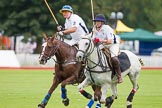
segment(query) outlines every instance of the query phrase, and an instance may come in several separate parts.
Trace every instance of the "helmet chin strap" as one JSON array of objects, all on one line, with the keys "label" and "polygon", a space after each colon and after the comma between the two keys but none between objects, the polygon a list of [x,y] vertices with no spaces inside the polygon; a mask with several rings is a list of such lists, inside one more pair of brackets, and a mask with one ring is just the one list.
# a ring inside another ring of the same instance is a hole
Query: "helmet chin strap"
[{"label": "helmet chin strap", "polygon": [[72,13],[69,13],[67,19],[69,19],[71,17]]},{"label": "helmet chin strap", "polygon": [[96,30],[100,30],[103,24],[102,22],[100,26],[97,26],[95,25]]}]

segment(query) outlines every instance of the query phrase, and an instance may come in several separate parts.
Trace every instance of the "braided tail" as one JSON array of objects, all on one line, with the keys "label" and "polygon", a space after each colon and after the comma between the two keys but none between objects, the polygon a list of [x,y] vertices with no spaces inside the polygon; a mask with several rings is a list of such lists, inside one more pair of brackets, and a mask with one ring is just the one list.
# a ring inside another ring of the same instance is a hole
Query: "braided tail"
[{"label": "braided tail", "polygon": [[144,66],[144,64],[141,58],[139,58],[139,60],[142,66]]}]

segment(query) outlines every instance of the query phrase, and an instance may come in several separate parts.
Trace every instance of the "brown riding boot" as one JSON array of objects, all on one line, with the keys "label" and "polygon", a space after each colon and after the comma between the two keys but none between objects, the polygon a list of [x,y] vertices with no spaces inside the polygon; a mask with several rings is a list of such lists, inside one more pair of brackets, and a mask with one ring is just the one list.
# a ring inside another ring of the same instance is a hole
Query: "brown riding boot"
[{"label": "brown riding boot", "polygon": [[113,68],[116,73],[118,81],[118,83],[122,83],[123,81],[121,76],[121,72],[119,64],[119,61],[117,57],[112,57],[111,59]]}]

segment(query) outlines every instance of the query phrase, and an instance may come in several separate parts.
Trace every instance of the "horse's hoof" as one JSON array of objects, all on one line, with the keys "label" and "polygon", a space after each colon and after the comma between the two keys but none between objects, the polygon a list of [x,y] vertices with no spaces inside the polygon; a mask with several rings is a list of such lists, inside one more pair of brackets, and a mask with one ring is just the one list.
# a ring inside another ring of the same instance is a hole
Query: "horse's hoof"
[{"label": "horse's hoof", "polygon": [[45,108],[44,104],[40,104],[39,103],[38,108]]},{"label": "horse's hoof", "polygon": [[69,104],[69,99],[67,98],[65,99],[63,99],[62,102],[65,106],[68,106]]},{"label": "horse's hoof", "polygon": [[107,102],[105,104],[106,108],[110,108],[112,104],[114,101],[112,97],[110,96],[108,97],[107,97],[105,101]]},{"label": "horse's hoof", "polygon": [[132,105],[127,105],[127,108],[132,108]]}]

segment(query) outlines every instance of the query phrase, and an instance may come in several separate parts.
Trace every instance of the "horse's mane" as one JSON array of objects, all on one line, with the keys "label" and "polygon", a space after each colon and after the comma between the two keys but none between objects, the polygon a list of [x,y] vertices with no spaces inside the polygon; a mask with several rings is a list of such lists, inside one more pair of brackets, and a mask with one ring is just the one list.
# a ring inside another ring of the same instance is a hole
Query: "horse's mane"
[{"label": "horse's mane", "polygon": [[60,42],[66,46],[70,46],[70,45],[61,40],[60,40],[56,38],[56,40]]},{"label": "horse's mane", "polygon": [[71,47],[71,46],[62,40],[61,40],[54,36],[54,39],[63,44],[66,46]]},{"label": "horse's mane", "polygon": [[60,42],[62,46],[65,46],[65,49],[69,49],[71,51],[72,49],[75,53],[76,47],[74,47],[70,45],[62,40],[60,40],[56,38],[55,39],[59,44]]},{"label": "horse's mane", "polygon": [[92,32],[82,37],[83,38],[91,39],[92,37]]}]

